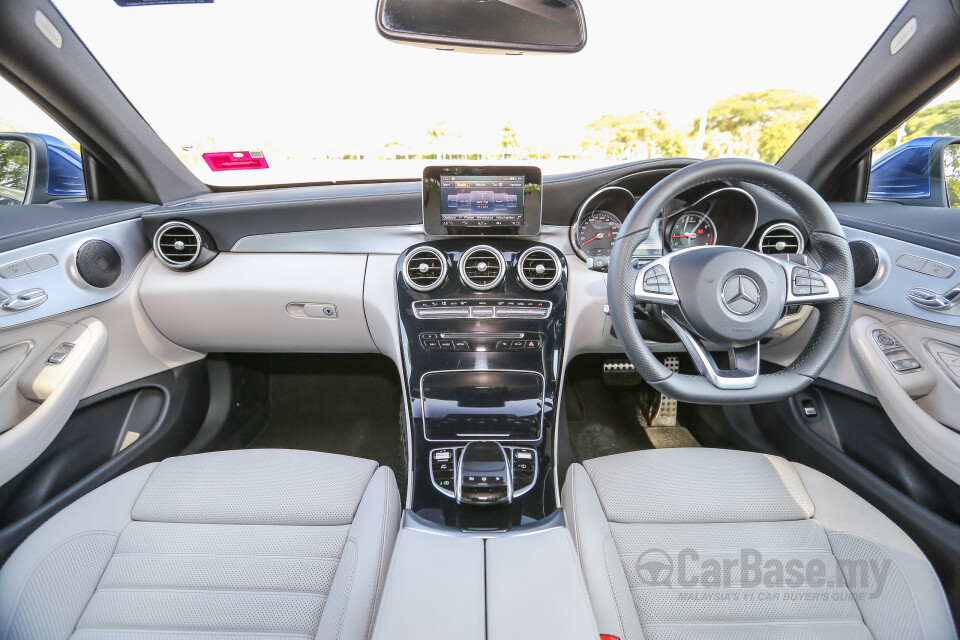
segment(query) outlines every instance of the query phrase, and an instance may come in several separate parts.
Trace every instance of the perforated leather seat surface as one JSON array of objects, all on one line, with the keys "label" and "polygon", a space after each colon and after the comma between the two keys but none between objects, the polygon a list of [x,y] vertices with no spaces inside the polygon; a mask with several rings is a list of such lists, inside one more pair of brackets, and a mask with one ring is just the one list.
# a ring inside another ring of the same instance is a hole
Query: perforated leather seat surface
[{"label": "perforated leather seat surface", "polygon": [[600,632],[626,640],[807,639],[891,640],[957,638],[942,586],[922,551],[891,521],[847,488],[813,469],[773,456],[737,451],[692,448],[630,452],[571,465],[563,490],[563,506],[580,558]]},{"label": "perforated leather seat surface", "polygon": [[70,505],[30,536],[0,570],[0,638],[55,640],[59,638],[219,638],[367,638],[399,526],[399,496],[393,472],[369,460],[306,451],[248,450],[211,453],[170,459],[126,473]]}]

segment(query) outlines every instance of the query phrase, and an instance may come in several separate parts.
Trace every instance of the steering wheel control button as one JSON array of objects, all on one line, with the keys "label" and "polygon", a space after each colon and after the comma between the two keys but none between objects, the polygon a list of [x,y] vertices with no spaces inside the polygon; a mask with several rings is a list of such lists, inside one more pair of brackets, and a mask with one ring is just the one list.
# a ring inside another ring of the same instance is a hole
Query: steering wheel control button
[{"label": "steering wheel control button", "polygon": [[829,293],[829,288],[823,276],[817,272],[802,268],[795,268],[792,272],[792,276],[791,291],[794,296],[804,296],[821,295]]},{"label": "steering wheel control button", "polygon": [[723,286],[722,293],[722,300],[726,308],[732,313],[739,316],[751,315],[760,305],[761,301],[760,287],[754,279],[746,275],[738,274],[727,279]]},{"label": "steering wheel control button", "polygon": [[645,272],[643,278],[643,289],[645,292],[663,295],[673,295],[673,290],[666,269],[663,265],[654,265]]}]

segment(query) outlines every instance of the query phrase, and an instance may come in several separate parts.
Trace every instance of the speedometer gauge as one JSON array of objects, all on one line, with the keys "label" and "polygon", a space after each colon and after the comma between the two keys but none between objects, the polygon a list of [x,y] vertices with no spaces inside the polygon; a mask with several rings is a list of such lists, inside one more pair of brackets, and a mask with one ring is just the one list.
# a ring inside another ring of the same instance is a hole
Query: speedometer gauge
[{"label": "speedometer gauge", "polygon": [[578,246],[586,256],[609,256],[612,250],[612,246],[621,226],[621,220],[611,213],[603,210],[595,210],[582,218],[579,225],[576,238]]},{"label": "speedometer gauge", "polygon": [[672,226],[669,235],[670,246],[673,251],[686,248],[716,244],[716,230],[712,221],[706,215],[696,212],[689,212],[679,216]]}]

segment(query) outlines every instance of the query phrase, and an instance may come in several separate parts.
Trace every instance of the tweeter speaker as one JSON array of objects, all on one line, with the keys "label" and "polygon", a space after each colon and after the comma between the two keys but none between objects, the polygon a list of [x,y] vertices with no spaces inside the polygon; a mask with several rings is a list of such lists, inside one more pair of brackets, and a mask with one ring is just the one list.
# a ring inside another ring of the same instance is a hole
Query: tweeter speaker
[{"label": "tweeter speaker", "polygon": [[880,259],[877,250],[871,243],[861,240],[856,240],[848,243],[850,249],[854,270],[854,285],[858,288],[864,286],[873,280],[876,276],[880,267]]},{"label": "tweeter speaker", "polygon": [[114,246],[108,242],[97,239],[86,241],[81,245],[76,256],[76,264],[77,270],[82,280],[93,287],[102,288],[109,287],[117,281],[122,271],[122,259],[120,254]]}]

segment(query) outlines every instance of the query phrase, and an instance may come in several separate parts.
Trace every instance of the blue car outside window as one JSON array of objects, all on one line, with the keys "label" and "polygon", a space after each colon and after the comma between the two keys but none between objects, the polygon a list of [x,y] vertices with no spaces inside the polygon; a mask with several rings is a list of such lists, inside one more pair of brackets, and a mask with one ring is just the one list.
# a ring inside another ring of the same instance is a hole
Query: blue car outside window
[{"label": "blue car outside window", "polygon": [[908,198],[925,199],[931,197],[931,178],[929,174],[929,146],[904,146],[891,152],[877,163],[871,171],[868,193],[869,198],[890,198],[903,199]]}]

